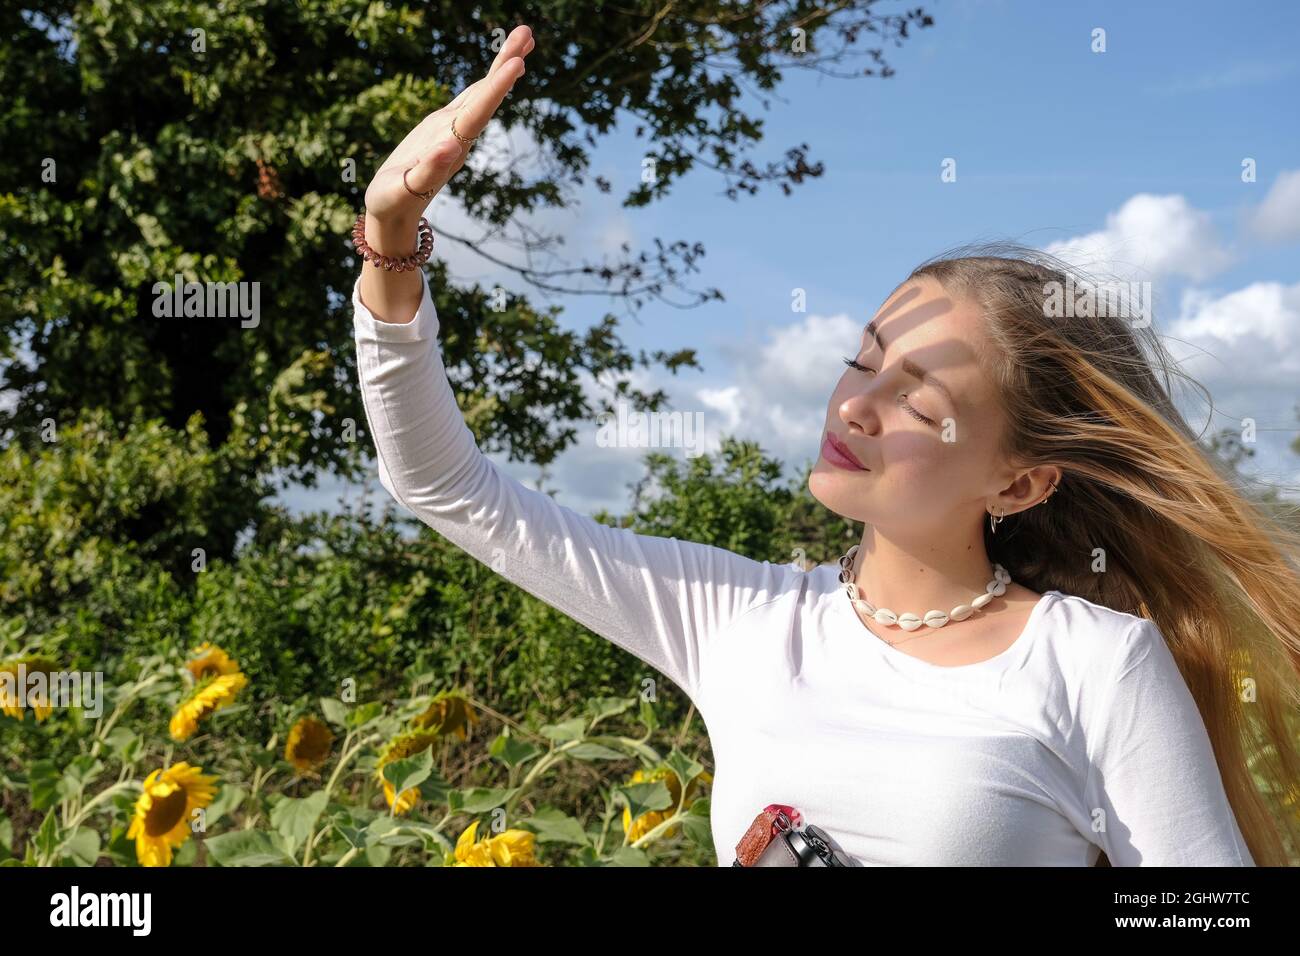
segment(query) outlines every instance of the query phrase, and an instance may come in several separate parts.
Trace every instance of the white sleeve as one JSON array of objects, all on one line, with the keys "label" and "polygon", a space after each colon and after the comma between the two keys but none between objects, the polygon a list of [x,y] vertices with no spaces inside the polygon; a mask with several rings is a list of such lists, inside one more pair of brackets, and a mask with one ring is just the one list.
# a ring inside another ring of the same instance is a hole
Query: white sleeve
[{"label": "white sleeve", "polygon": [[1158,627],[1148,619],[1135,622],[1116,651],[1109,685],[1104,689],[1087,731],[1089,770],[1085,791],[1086,808],[1105,825],[1095,836],[1112,866],[1255,866],[1227,798],[1206,727],[1188,687]]},{"label": "white sleeve", "polygon": [[795,567],[756,561],[713,545],[640,534],[602,524],[511,478],[481,452],[456,402],[437,343],[439,322],[423,272],[422,302],[412,322],[387,324],[376,319],[360,300],[359,279],[353,290],[354,328],[361,395],[376,451],[381,484],[423,523],[518,586],[660,671],[681,687],[699,707],[709,642],[741,614],[789,582]]}]

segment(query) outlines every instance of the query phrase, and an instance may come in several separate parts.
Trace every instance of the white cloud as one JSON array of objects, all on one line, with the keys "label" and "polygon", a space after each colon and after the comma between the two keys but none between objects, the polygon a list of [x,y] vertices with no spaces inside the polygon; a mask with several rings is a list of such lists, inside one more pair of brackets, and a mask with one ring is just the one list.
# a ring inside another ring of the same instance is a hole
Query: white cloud
[{"label": "white cloud", "polygon": [[[1196,289],[1184,292],[1179,318],[1170,325],[1165,343],[1181,368],[1207,389],[1214,404],[1214,417],[1204,429],[1207,435],[1225,427],[1240,427],[1243,418],[1254,419],[1258,432],[1258,465],[1262,471],[1283,472],[1294,468],[1294,458],[1285,445],[1294,438],[1298,426],[1295,409],[1300,379],[1300,283],[1258,282],[1220,296]],[[1195,414],[1189,409],[1183,410],[1197,431],[1202,430],[1208,410],[1199,406]]]},{"label": "white cloud", "polygon": [[1261,360],[1295,362],[1300,356],[1300,283],[1289,286],[1276,282],[1258,282],[1219,297],[1198,289],[1189,289],[1184,293],[1179,317],[1170,328],[1171,334],[1183,337],[1214,340],[1218,345],[1232,347],[1240,345],[1265,349],[1268,353],[1254,356],[1247,370],[1253,378]]},{"label": "white cloud", "polygon": [[[787,464],[787,475],[793,478],[801,466],[816,457],[827,404],[842,371],[841,356],[854,351],[861,335],[861,324],[842,314],[834,316],[806,315],[789,325],[778,327],[753,351],[732,353],[734,373],[722,383],[695,384],[682,375],[672,376],[660,369],[635,369],[631,374],[633,385],[645,391],[662,388],[669,397],[664,410],[692,416],[702,413],[703,434],[698,446],[708,455],[718,452],[723,434],[758,442],[765,454]],[[684,461],[688,454],[682,447],[603,447],[597,444],[595,422],[579,426],[578,441],[556,461],[547,486],[564,489],[558,499],[584,514],[604,507],[617,514],[630,505],[629,485],[645,476],[642,459],[649,450],[658,450]],[[531,485],[536,475],[535,467],[502,464],[511,474]],[[594,395],[595,384],[588,376],[583,382],[590,402]]]},{"label": "white cloud", "polygon": [[1192,207],[1185,197],[1176,194],[1160,196],[1144,193],[1131,196],[1118,211],[1108,213],[1104,230],[1051,244],[1044,250],[1079,268],[1108,275],[1123,280],[1150,280],[1167,276],[1183,276],[1200,282],[1228,267],[1234,258],[1221,242],[1209,215]]},{"label": "white cloud", "polygon": [[1300,170],[1289,170],[1280,174],[1263,201],[1252,214],[1250,221],[1251,230],[1262,239],[1273,242],[1285,242],[1300,239]]},{"label": "white cloud", "polygon": [[742,438],[756,440],[767,454],[783,460],[792,471],[818,454],[818,441],[825,418],[827,403],[843,371],[842,356],[855,353],[861,338],[863,323],[843,313],[831,316],[807,314],[792,323],[772,329],[767,340],[751,350],[729,349],[736,374],[730,386],[701,394],[701,399],[724,414],[718,422]]}]

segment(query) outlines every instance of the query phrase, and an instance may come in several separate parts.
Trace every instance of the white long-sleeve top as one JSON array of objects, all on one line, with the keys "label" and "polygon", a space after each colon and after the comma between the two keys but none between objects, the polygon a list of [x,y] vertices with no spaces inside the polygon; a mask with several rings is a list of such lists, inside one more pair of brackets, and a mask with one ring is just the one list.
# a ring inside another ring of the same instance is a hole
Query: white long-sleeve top
[{"label": "white long-sleeve top", "polygon": [[411,322],[380,323],[352,291],[360,384],[383,486],[422,522],[514,583],[667,676],[693,700],[707,727],[715,760],[710,822],[719,866],[733,863],[737,843],[760,809],[771,803],[794,805],[860,865],[1092,865],[1102,849],[1113,865],[1254,866],[1221,781],[1204,722],[1159,630],[1152,622],[1056,590],[1044,593],[1017,642],[990,660],[954,668],[923,662],[881,641],[858,620],[833,563],[811,570],[753,560],[718,547],[610,528],[509,477],[481,452],[459,410],[437,344],[439,321],[425,280],[422,303]]}]

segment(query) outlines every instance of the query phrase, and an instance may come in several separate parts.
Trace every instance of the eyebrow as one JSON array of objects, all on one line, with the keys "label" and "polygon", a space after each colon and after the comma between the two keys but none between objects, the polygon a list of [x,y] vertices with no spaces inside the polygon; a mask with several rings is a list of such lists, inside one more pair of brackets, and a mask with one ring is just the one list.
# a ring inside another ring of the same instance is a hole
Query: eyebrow
[{"label": "eyebrow", "polygon": [[[945,394],[949,401],[956,407],[957,403],[950,390],[936,377],[922,369],[909,358],[903,358],[902,367],[905,372],[919,380],[929,383]],[[865,330],[879,345],[882,353],[886,352],[886,344],[877,326],[876,320],[872,319],[866,326]]]}]

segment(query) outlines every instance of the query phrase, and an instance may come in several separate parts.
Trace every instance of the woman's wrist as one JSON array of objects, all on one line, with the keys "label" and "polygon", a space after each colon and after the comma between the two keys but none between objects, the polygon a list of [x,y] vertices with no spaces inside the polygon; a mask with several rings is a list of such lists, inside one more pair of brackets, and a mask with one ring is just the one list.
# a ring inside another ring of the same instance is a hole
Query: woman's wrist
[{"label": "woman's wrist", "polygon": [[[376,267],[372,261],[362,263],[359,292],[362,302],[376,319],[382,322],[400,324],[410,322],[418,309],[422,293],[421,269],[417,268],[408,271],[388,270]],[[387,216],[378,218],[366,210],[364,223],[366,244],[377,254],[398,259],[410,256],[418,250],[420,217],[417,213],[413,218]]]},{"label": "woman's wrist", "polygon": [[365,215],[365,238],[368,245],[378,254],[398,259],[408,256],[417,251],[420,215],[376,218],[368,209]]}]

